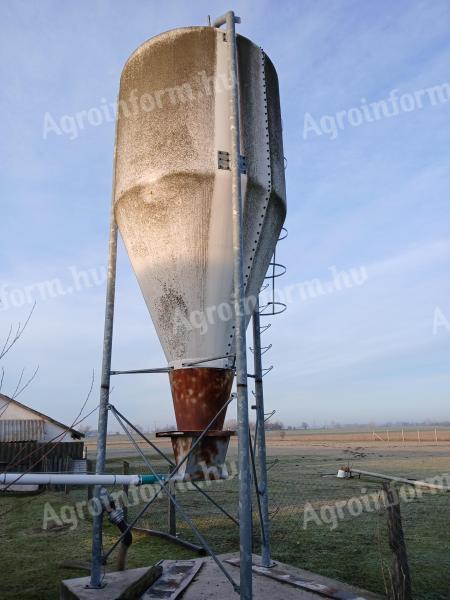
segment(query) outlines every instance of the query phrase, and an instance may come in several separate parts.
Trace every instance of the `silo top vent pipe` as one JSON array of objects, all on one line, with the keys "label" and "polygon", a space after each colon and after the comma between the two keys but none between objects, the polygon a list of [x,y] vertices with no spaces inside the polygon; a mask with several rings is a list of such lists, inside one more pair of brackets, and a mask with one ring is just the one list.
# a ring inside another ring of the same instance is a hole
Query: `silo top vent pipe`
[{"label": "silo top vent pipe", "polygon": [[[220,28],[223,25],[227,23],[227,14],[223,15],[219,17],[213,22],[212,27],[216,28]],[[233,16],[235,25],[236,24],[240,24],[241,22],[241,18],[237,16],[236,16],[230,11]]]}]

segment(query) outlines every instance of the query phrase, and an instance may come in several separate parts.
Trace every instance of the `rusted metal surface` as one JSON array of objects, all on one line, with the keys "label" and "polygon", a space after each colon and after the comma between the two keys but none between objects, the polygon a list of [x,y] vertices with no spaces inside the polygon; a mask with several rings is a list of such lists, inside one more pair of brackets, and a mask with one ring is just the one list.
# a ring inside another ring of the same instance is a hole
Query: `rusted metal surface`
[{"label": "rusted metal surface", "polygon": [[[196,431],[205,429],[229,398],[234,378],[234,370],[208,367],[191,367],[172,370],[169,374],[177,426],[180,431]],[[211,429],[216,430],[222,430],[224,423],[226,411],[225,409],[217,418]]]},{"label": "rusted metal surface", "polygon": [[[230,437],[236,434],[234,431],[213,431],[208,433],[192,451],[188,459],[177,472],[186,481],[197,481],[226,479],[228,475],[225,463]],[[201,433],[200,431],[177,431],[173,432],[161,432],[157,433],[157,437],[170,437],[172,444],[175,460],[177,465],[181,462],[191,450]]]},{"label": "rusted metal surface", "polygon": [[150,587],[142,597],[142,600],[154,600],[158,599],[173,600],[179,597],[182,593],[189,585],[201,568],[203,564],[203,560],[165,560],[160,563],[163,570],[161,577]]},{"label": "rusted metal surface", "polygon": [[[335,600],[365,600],[365,597],[332,586],[321,583],[312,579],[307,579],[293,574],[278,567],[265,568],[254,564],[252,568],[253,572],[270,578],[280,582],[288,584],[297,588],[307,590],[315,593],[323,597]],[[237,557],[224,561],[234,566],[239,567],[241,563]]]}]

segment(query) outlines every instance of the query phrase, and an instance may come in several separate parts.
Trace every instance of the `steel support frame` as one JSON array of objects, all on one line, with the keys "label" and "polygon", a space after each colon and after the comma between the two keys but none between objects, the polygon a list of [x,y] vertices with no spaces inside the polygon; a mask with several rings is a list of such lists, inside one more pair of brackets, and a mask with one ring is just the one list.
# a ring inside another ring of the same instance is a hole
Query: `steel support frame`
[{"label": "steel support frame", "polygon": [[[106,560],[123,538],[134,526],[160,494],[163,490],[163,487],[168,485],[174,478],[181,467],[189,458],[191,454],[204,437],[212,427],[219,415],[226,409],[233,399],[233,394],[228,401],[221,408],[207,426],[201,433],[185,457],[176,465],[158,448],[158,452],[173,468],[168,477],[152,499],[151,498],[115,542],[111,548],[103,555],[103,560]],[[141,432],[121,413],[110,403],[108,407],[114,415],[116,419],[121,419],[154,448],[156,446],[148,440],[145,435]],[[234,518],[230,515],[211,498],[206,492],[195,486],[200,491],[227,516],[233,521],[236,522]],[[142,456],[140,448],[137,452]],[[137,444],[133,444],[137,447]]]},{"label": "steel support frame", "polygon": [[[115,407],[111,407],[133,431],[149,444],[149,446],[157,452],[175,471],[169,472],[168,482],[179,469],[187,460],[199,442],[201,438],[197,440],[191,449],[178,467],[160,448],[150,440],[121,413]],[[206,498],[227,517],[237,525],[239,526],[239,522],[218,503],[206,492],[198,486],[196,482],[192,480],[191,484],[195,487],[198,492]],[[233,398],[230,398],[229,402],[223,407],[218,412],[202,434],[202,437],[209,431],[216,419],[231,402]]]},{"label": "steel support frame", "polygon": [[[178,470],[181,465],[181,462],[174,470],[166,481],[162,480],[156,472],[151,463],[140,448],[127,428],[115,409],[111,407],[114,415],[117,421],[122,428],[129,440],[135,448],[151,472],[157,479],[160,490],[164,492],[173,503],[177,510],[188,525],[204,549],[211,557],[227,579],[232,585],[235,592],[239,593],[239,587],[223,565],[204,537],[187,514],[174,495],[170,491],[168,484],[172,481],[174,472]],[[203,433],[206,434],[206,429]]]}]

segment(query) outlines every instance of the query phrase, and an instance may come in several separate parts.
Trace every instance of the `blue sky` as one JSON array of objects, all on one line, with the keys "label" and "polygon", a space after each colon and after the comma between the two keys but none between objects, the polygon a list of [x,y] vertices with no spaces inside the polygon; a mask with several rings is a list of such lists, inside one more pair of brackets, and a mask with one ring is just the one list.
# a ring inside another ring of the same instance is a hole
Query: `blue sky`
[{"label": "blue sky", "polygon": [[[449,138],[450,101],[431,103],[424,94],[422,107],[353,126],[346,121],[333,140],[325,131],[305,133],[305,114],[318,123],[329,123],[336,113],[385,99],[396,89],[398,97],[450,82],[450,5],[446,2],[283,1],[236,1],[233,7],[243,19],[238,31],[264,47],[277,68],[280,80],[287,172],[289,237],[279,245],[278,256],[288,269],[282,288],[317,278],[323,286],[333,280],[332,269],[364,273],[363,282],[316,297],[295,295],[285,314],[274,318],[265,339],[274,346],[264,359],[275,367],[266,379],[266,404],[285,423],[357,422],[448,418],[450,379],[449,371],[450,323]],[[114,101],[123,64],[131,52],[146,39],[171,28],[206,23],[207,15],[216,16],[231,7],[225,2],[81,1],[3,1],[0,6],[1,81],[1,213],[0,335],[6,335],[10,323],[25,319],[31,304],[20,302],[24,294],[39,301],[25,335],[5,362],[4,393],[12,392],[23,366],[30,372],[39,364],[39,375],[19,399],[68,423],[76,415],[88,389],[93,368],[97,378],[90,406],[97,404],[105,292],[101,276],[106,260],[114,127],[110,122],[84,128],[77,137],[51,132],[43,136],[46,112],[59,124],[61,117]],[[116,329],[113,367],[163,366],[164,358],[122,246],[119,261]],[[138,424],[161,427],[174,421],[166,375],[116,378],[112,400]],[[66,287],[74,283],[71,267],[78,273],[89,271],[90,286],[51,298],[37,291],[39,283],[57,278]]]}]

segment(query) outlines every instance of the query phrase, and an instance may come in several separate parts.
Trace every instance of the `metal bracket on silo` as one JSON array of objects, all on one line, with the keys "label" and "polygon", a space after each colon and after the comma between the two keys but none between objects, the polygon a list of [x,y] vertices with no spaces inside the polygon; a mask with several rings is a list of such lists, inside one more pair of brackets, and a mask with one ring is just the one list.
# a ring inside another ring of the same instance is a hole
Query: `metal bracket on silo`
[{"label": "metal bracket on silo", "polygon": [[[218,169],[225,170],[231,170],[230,161],[230,153],[226,151],[222,151],[218,150]],[[239,159],[239,169],[242,174],[247,174],[247,164],[246,157],[240,154]]]}]

